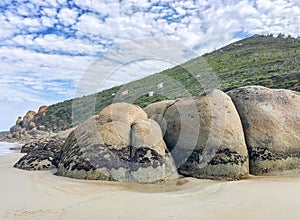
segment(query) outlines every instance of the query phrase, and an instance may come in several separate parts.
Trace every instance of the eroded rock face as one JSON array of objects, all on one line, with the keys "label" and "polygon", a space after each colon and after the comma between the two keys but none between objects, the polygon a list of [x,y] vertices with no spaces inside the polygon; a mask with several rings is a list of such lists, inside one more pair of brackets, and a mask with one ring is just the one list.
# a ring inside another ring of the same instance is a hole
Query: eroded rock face
[{"label": "eroded rock face", "polygon": [[150,104],[144,108],[144,111],[147,113],[148,117],[154,120],[160,125],[162,132],[163,136],[165,134],[167,127],[166,120],[165,122],[164,115],[165,113],[168,108],[175,103],[175,100],[166,100],[158,102],[157,102]]},{"label": "eroded rock face", "polygon": [[290,173],[300,173],[300,93],[287,90],[281,90],[269,89],[259,86],[249,86],[235,89],[227,93],[232,99],[238,111],[242,121],[248,149],[250,161],[250,173],[256,175],[278,175]]},{"label": "eroded rock face", "polygon": [[10,133],[15,133],[21,131],[22,127],[17,125],[15,125],[10,128]]},{"label": "eroded rock face", "polygon": [[104,124],[113,121],[121,121],[126,123],[131,124],[138,119],[144,119],[144,120],[148,119],[147,115],[143,110],[143,109],[136,105],[132,105],[127,103],[115,103],[112,105],[110,105],[103,109],[99,114],[99,122],[100,124]]},{"label": "eroded rock face", "polygon": [[191,98],[180,99],[168,107],[163,117],[166,122],[167,127],[164,139],[175,161],[177,167],[180,174],[199,178],[220,179],[224,179],[228,180],[239,179],[247,177],[249,173],[248,160],[248,154],[245,142],[243,130],[241,122],[235,107],[230,98],[224,93],[218,90],[212,90]]},{"label": "eroded rock face", "polygon": [[[168,151],[165,143],[163,139],[162,132],[159,125],[153,119],[143,120],[140,119],[135,121],[132,125],[131,135],[132,155],[133,155],[132,160],[133,164],[136,168],[135,167],[136,172],[133,172],[131,178],[135,181],[139,182],[145,179],[149,182],[151,182],[151,179],[155,179],[159,180],[167,176],[174,174],[172,178],[176,178],[177,171],[175,165],[171,156]],[[144,173],[144,169],[140,169],[140,166],[145,168],[146,170],[150,170],[152,172]],[[147,174],[150,173],[151,175]]]},{"label": "eroded rock face", "polygon": [[58,140],[52,139],[54,140],[44,141],[35,141],[24,145],[21,149],[21,153],[28,153],[20,159],[14,166],[16,168],[27,170],[48,170],[57,167],[59,158],[60,156],[60,151],[63,144],[63,140]]},{"label": "eroded rock face", "polygon": [[23,126],[23,123],[22,118],[23,117],[19,116],[16,121],[16,126]]},{"label": "eroded rock face", "polygon": [[60,161],[58,167],[58,175],[82,179],[103,180],[129,182],[155,182],[164,181],[177,178],[177,172],[171,156],[168,152],[165,144],[162,138],[160,127],[155,121],[147,119],[147,115],[143,110],[136,106],[125,103],[117,103],[107,107],[97,115],[92,117],[76,128],[68,137],[63,147]]},{"label": "eroded rock face", "polygon": [[38,113],[42,113],[45,112],[48,107],[49,106],[44,106],[46,105],[39,107]]},{"label": "eroded rock face", "polygon": [[22,157],[14,166],[16,168],[27,170],[33,170],[31,171],[40,170],[48,170],[54,168],[56,168],[55,167],[52,162],[54,159],[53,154],[47,151],[34,151]]},{"label": "eroded rock face", "polygon": [[23,118],[23,126],[25,126],[25,127],[30,124],[30,122],[35,118],[33,117],[37,114],[36,113],[35,111],[28,111],[24,117]]}]

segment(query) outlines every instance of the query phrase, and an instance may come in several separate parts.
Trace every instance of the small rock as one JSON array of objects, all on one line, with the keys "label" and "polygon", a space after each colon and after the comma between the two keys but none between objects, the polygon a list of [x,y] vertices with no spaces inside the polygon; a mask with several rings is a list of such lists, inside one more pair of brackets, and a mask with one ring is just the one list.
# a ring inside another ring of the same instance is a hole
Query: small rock
[{"label": "small rock", "polygon": [[[20,159],[15,165],[14,167],[21,169],[28,170],[46,170],[51,169],[57,166],[61,151],[61,148],[63,144],[63,140],[57,140],[54,139],[50,140],[36,141],[25,144],[21,149],[21,153],[28,153]],[[52,164],[50,165],[48,167],[48,164]]]}]

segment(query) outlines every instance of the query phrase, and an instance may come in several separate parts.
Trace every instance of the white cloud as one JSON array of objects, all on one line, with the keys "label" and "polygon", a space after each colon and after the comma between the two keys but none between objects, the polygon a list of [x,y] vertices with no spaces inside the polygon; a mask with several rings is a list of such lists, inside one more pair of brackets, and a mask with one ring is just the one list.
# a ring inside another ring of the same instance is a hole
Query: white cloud
[{"label": "white cloud", "polygon": [[79,22],[75,25],[75,27],[78,31],[78,34],[81,36],[92,34],[95,35],[101,35],[107,37],[108,37],[109,33],[111,33],[112,27],[111,27],[108,25],[103,24],[97,17],[96,15],[90,14],[85,14],[78,18]]},{"label": "white cloud", "polygon": [[43,36],[37,37],[33,35],[18,35],[13,38],[6,43],[12,47],[17,46],[21,46],[25,45],[31,49],[49,51],[57,51],[57,53],[81,54],[87,54],[85,55],[95,56],[95,54],[99,53],[104,51],[103,44],[95,45],[91,43],[85,42],[79,39],[64,38],[63,36],[58,36],[54,34],[50,34]]},{"label": "white cloud", "polygon": [[27,26],[31,26],[38,27],[40,26],[40,24],[39,20],[34,18],[34,19],[29,18],[25,18],[24,20],[23,18],[23,24]]},{"label": "white cloud", "polygon": [[21,91],[16,88],[9,86],[1,85],[0,91],[0,95],[1,93],[0,99],[2,102],[5,101],[18,103],[31,102],[41,103],[42,102],[47,102],[37,97],[31,96],[31,94],[27,93]]},{"label": "white cloud", "polygon": [[123,5],[120,6],[122,7],[127,6],[131,7],[129,6],[134,6],[138,8],[149,8],[153,2],[152,2],[145,0],[128,0],[126,1],[125,1]]},{"label": "white cloud", "polygon": [[18,10],[18,14],[25,16],[29,16],[31,12],[30,8],[29,8],[24,5],[20,7],[16,10]]},{"label": "white cloud", "polygon": [[5,22],[5,26],[2,27],[7,27],[7,26],[11,27],[15,26],[15,27],[23,24],[23,20],[22,17],[16,15],[9,11],[6,11],[5,13],[6,17],[5,20],[2,20]]},{"label": "white cloud", "polygon": [[48,17],[44,16],[42,17],[41,18],[41,22],[43,26],[48,27],[53,27],[53,25],[58,21],[55,19],[51,19]]},{"label": "white cloud", "polygon": [[58,18],[62,20],[63,23],[67,25],[71,25],[75,23],[76,21],[76,20],[78,13],[76,10],[72,10],[67,8],[62,8],[59,13],[58,16]]},{"label": "white cloud", "polygon": [[52,7],[56,8],[58,5],[57,1],[55,0],[48,0],[44,1],[46,2],[52,6]]},{"label": "white cloud", "polygon": [[56,16],[57,12],[55,8],[51,8],[47,7],[48,8],[43,8],[41,12],[43,15],[47,16],[52,17]]},{"label": "white cloud", "polygon": [[9,57],[11,62],[0,63],[3,68],[1,71],[2,74],[15,74],[18,76],[20,72],[24,73],[33,74],[34,77],[38,77],[42,73],[44,75],[38,78],[44,79],[77,79],[82,73],[91,61],[93,59],[90,57],[77,57],[56,55],[46,54],[27,51],[20,48],[2,47],[0,51],[0,57]]}]

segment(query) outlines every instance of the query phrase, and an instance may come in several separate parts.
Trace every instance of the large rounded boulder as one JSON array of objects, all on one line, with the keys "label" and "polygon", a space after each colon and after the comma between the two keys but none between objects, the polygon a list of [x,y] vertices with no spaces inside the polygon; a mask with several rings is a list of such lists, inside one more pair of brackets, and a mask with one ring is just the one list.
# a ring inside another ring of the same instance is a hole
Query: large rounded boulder
[{"label": "large rounded boulder", "polygon": [[125,103],[116,103],[105,108],[97,115],[90,118],[74,130],[68,137],[63,147],[58,168],[58,175],[81,179],[102,180],[129,182],[144,182],[142,183],[163,182],[169,180],[173,180],[177,178],[177,172],[172,158],[166,147],[162,137],[161,131],[159,126],[155,121],[148,119],[146,114],[140,107]]},{"label": "large rounded boulder", "polygon": [[278,175],[296,173],[300,173],[300,93],[281,89],[270,89],[259,86],[247,86],[229,91],[228,94],[232,99],[240,115],[244,129],[247,145],[249,151],[250,165],[250,173],[256,175]]},{"label": "large rounded boulder", "polygon": [[161,121],[165,121],[167,127],[164,139],[168,147],[172,154],[179,172],[182,175],[200,178],[218,179],[233,180],[247,177],[249,173],[248,154],[245,142],[242,125],[236,109],[229,96],[217,89],[212,91],[207,91],[200,95],[193,97],[180,99],[168,106],[166,110],[160,111],[161,107],[157,110],[153,110],[154,106],[150,106],[151,112],[163,112],[162,117],[155,116]]}]

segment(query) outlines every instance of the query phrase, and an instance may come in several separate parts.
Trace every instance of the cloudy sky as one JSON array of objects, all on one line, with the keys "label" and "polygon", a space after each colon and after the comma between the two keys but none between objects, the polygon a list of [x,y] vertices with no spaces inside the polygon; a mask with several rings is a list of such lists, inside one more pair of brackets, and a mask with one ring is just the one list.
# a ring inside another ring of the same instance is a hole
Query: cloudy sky
[{"label": "cloudy sky", "polygon": [[[25,114],[28,109],[36,110],[40,105],[49,104],[64,100],[74,96],[78,82],[94,60],[103,57],[106,52],[117,46],[136,39],[147,38],[165,39],[176,42],[189,48],[199,54],[215,49],[234,41],[254,34],[279,33],[289,34],[296,36],[300,35],[300,2],[296,0],[191,0],[176,1],[166,0],[1,0],[0,5],[0,113],[0,130],[6,130],[14,123],[17,116]],[[148,62],[143,66],[128,68],[109,82],[109,86],[129,81],[170,66],[169,62]]]}]

